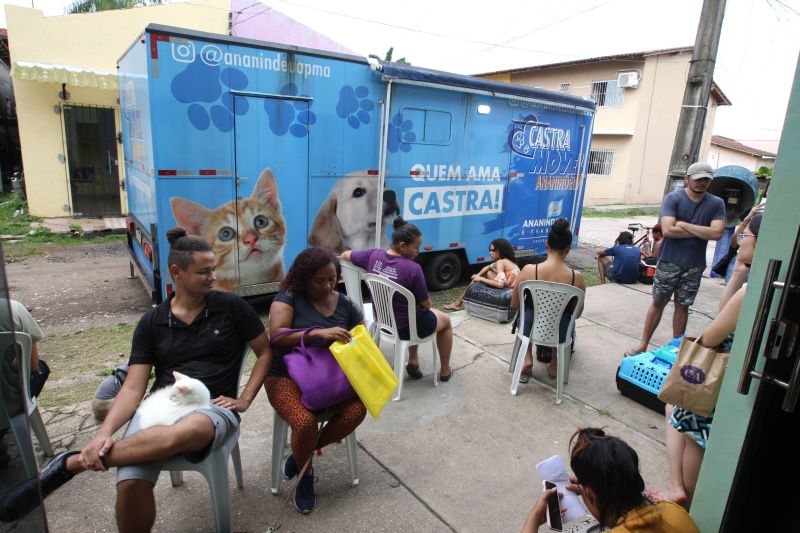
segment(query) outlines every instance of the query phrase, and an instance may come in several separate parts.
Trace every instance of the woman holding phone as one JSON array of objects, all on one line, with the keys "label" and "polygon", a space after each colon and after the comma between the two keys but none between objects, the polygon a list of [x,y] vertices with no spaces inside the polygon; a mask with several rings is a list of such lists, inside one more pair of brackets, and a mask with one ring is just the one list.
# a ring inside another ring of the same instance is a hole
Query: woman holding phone
[{"label": "woman holding phone", "polygon": [[[570,465],[573,471],[572,484],[566,488],[581,495],[588,510],[599,523],[601,529],[614,533],[659,533],[664,532],[699,533],[699,529],[685,509],[671,501],[652,501],[645,492],[644,482],[639,471],[638,454],[622,439],[608,435],[600,428],[583,428],[576,431],[570,439]],[[535,533],[547,520],[547,500],[558,492],[555,487],[543,492],[532,508],[522,529],[522,533]]]}]

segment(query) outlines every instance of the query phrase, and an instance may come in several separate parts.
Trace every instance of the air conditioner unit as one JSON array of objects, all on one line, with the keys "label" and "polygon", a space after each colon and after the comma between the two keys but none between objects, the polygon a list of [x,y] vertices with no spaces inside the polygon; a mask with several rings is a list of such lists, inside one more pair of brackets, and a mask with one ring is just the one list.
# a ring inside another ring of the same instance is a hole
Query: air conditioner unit
[{"label": "air conditioner unit", "polygon": [[626,72],[620,72],[618,75],[618,86],[621,88],[637,88],[639,83],[639,77],[640,75],[638,71],[630,71]]}]

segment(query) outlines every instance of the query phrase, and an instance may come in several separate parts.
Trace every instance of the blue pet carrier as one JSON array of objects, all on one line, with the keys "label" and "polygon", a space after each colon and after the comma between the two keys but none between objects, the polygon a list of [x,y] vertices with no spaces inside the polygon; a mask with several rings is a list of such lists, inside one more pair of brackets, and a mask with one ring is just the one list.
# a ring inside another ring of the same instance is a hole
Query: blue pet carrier
[{"label": "blue pet carrier", "polygon": [[665,346],[651,351],[624,358],[619,365],[616,376],[617,389],[625,396],[659,413],[664,414],[665,404],[658,399],[658,394],[668,374],[677,358],[678,348],[673,346]]}]

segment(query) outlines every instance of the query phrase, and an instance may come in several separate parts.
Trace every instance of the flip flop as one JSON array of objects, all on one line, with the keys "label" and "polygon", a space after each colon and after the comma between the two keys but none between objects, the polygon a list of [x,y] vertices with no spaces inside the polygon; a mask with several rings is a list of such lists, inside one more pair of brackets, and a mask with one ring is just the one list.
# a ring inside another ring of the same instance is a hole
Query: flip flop
[{"label": "flip flop", "polygon": [[[417,380],[422,378],[423,374],[419,368],[419,365],[407,364],[405,368],[410,378]],[[449,375],[448,378],[449,380]]]},{"label": "flip flop", "polygon": [[443,310],[444,309],[448,311],[459,311],[463,309],[463,304],[460,306],[456,306],[454,303],[450,303],[443,306]]},{"label": "flip flop", "polygon": [[454,371],[451,367],[450,373],[448,375],[444,376],[440,374],[439,377],[439,381],[444,382],[448,382],[451,378],[453,375]]},{"label": "flip flop", "polygon": [[639,351],[635,348],[630,349],[624,353],[624,357],[628,357],[638,355],[645,352]]},{"label": "flip flop", "polygon": [[526,369],[524,366],[521,372],[519,382],[522,383],[528,383],[532,375],[532,366]]}]

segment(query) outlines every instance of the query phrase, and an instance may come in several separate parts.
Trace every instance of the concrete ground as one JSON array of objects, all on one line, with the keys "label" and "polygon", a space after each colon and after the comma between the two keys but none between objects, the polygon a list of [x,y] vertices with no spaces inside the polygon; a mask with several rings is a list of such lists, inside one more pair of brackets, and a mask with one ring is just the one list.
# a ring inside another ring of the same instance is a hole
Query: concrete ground
[{"label": "concrete ground", "polygon": [[[534,464],[555,454],[568,457],[568,441],[576,427],[597,426],[625,439],[639,454],[642,473],[648,487],[662,487],[667,481],[663,417],[618,393],[614,374],[625,350],[636,343],[650,299],[649,286],[606,284],[588,289],[585,312],[578,322],[577,346],[563,403],[555,406],[555,390],[543,364],[536,364],[531,382],[520,386],[519,396],[511,397],[508,365],[514,340],[509,325],[484,321],[461,312],[452,314],[455,336],[452,366],[457,370],[451,382],[433,388],[431,348],[422,347],[420,357],[425,379],[406,382],[402,401],[389,403],[377,421],[368,418],[357,431],[360,485],[350,487],[345,444],[329,446],[315,461],[318,504],[315,511],[306,517],[285,506],[288,482],[282,481],[280,497],[271,496],[269,471],[273,413],[265,394],[260,394],[248,412],[244,414],[240,442],[244,471],[244,490],[236,489],[231,476],[233,531],[264,532],[278,518],[282,532],[347,531],[448,531],[471,532],[518,531],[541,488]],[[46,506],[51,531],[114,531],[114,473],[81,474],[47,499]],[[156,487],[158,513],[155,531],[209,531],[213,529],[207,484],[198,474],[186,473],[184,486],[172,489],[167,475],[162,475]],[[49,432],[57,450],[76,449],[87,443],[95,430],[87,401],[68,413],[44,413]],[[699,333],[715,314],[722,287],[717,280],[705,279],[689,320],[688,333]],[[669,306],[653,341],[658,346],[671,339],[671,310]],[[383,345],[383,352],[390,357],[392,347]]]}]

